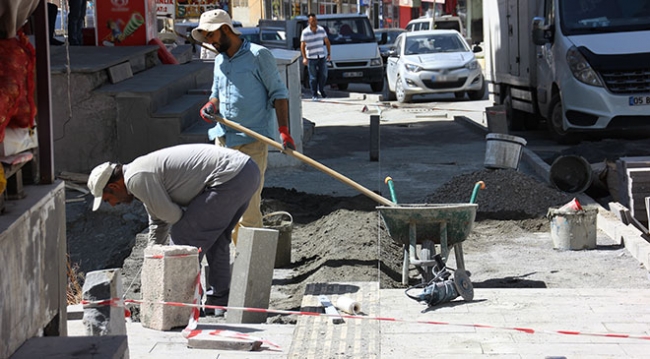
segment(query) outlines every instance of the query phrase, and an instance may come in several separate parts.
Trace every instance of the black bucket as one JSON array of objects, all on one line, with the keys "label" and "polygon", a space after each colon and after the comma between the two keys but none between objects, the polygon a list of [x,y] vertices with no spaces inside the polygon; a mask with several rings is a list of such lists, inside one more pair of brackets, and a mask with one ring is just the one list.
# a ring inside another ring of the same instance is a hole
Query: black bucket
[{"label": "black bucket", "polygon": [[581,193],[588,189],[592,181],[592,169],[590,163],[583,157],[575,155],[559,156],[553,163],[550,168],[549,179],[552,185],[559,190],[568,193]]}]

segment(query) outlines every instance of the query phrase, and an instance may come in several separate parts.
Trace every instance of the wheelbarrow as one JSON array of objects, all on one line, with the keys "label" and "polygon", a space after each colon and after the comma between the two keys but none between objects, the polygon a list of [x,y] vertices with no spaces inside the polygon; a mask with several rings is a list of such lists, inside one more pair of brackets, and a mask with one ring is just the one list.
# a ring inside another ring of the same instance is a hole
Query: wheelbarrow
[{"label": "wheelbarrow", "polygon": [[[434,276],[433,269],[436,264],[434,257],[436,253],[436,245],[440,245],[442,258],[446,262],[452,248],[455,255],[457,270],[465,271],[462,242],[466,240],[473,227],[478,205],[474,203],[479,188],[484,188],[484,182],[478,182],[475,187],[469,203],[435,204],[404,204],[397,206],[380,206],[376,207],[379,211],[391,238],[398,244],[403,246],[404,256],[402,271],[402,284],[407,285],[409,281],[409,266],[413,264],[421,275],[424,283],[429,282]],[[389,182],[394,203],[396,200],[391,182]],[[420,253],[417,257],[417,244],[421,245]]]}]

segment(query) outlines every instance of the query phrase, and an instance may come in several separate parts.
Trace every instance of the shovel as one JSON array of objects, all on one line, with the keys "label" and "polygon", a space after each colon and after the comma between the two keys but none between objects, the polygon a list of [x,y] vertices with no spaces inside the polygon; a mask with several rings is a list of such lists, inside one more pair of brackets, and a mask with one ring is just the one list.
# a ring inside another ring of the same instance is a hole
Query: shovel
[{"label": "shovel", "polygon": [[385,206],[396,206],[396,204],[362,186],[354,181],[339,173],[308,157],[297,151],[287,148],[275,141],[264,136],[237,123],[219,116],[210,116],[212,120],[216,121],[269,145],[319,170],[352,187],[373,200]]}]

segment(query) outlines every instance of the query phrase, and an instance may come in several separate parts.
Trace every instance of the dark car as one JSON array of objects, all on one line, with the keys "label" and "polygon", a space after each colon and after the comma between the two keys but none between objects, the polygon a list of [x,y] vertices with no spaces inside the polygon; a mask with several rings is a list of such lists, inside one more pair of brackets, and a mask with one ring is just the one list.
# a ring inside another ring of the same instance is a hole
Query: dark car
[{"label": "dark car", "polygon": [[378,43],[380,53],[383,61],[385,67],[388,56],[388,53],[390,49],[394,44],[397,37],[402,33],[406,31],[405,29],[397,28],[383,28],[379,29],[375,29],[374,31],[377,43]]},{"label": "dark car", "polygon": [[260,28],[258,27],[238,27],[237,30],[241,32],[241,33],[240,37],[247,40],[252,43],[259,44],[261,44],[260,35]]}]

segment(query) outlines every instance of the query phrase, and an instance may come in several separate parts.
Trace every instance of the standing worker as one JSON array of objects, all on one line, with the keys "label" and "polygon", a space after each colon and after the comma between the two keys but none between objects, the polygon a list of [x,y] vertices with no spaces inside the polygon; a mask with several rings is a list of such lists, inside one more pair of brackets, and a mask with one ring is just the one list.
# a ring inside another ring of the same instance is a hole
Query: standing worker
[{"label": "standing worker", "polygon": [[[308,22],[309,26],[302,31],[301,36],[301,51],[303,59],[303,64],[308,67],[309,79],[309,83],[312,94],[312,101],[318,101],[318,90],[322,98],[326,98],[327,96],[324,90],[328,74],[327,62],[331,60],[330,56],[331,50],[330,41],[324,28],[318,25],[317,19],[314,13],[308,14]],[[325,44],[327,53],[322,45]]]},{"label": "standing worker", "polygon": [[[260,175],[258,167],[247,155],[234,150],[208,144],[188,144],[165,148],[137,158],[129,164],[104,163],[94,168],[90,175],[87,183],[91,193],[95,197],[92,209],[96,211],[104,200],[112,206],[122,203],[131,203],[135,197],[144,204],[149,217],[149,244],[166,244],[169,236],[173,244],[194,246],[201,249],[199,262],[206,256],[209,268],[206,298],[206,305],[227,306],[230,286],[230,251],[231,233],[246,209],[251,197],[259,185]],[[218,309],[208,309],[205,314],[222,316],[225,311]]]},{"label": "standing worker", "polygon": [[[284,148],[296,149],[288,128],[288,90],[281,80],[275,59],[269,49],[240,38],[240,32],[233,27],[231,19],[226,11],[219,9],[202,13],[198,27],[192,30],[192,37],[196,40],[213,46],[220,53],[215,58],[212,92],[208,101],[201,110],[201,115],[204,120],[212,123],[215,115],[224,117],[264,136],[274,139],[274,128],[276,119]],[[263,226],[260,205],[268,154],[268,145],[222,124],[218,123],[208,133],[211,140],[220,146],[236,149],[250,156],[259,167],[261,175],[259,187],[251,199],[248,209],[244,214],[240,224],[245,227],[261,228]],[[232,238],[236,243],[236,232]]]},{"label": "standing worker", "polygon": [[[69,6],[69,12],[67,16],[68,26],[68,40],[70,45],[75,46],[79,46],[83,45],[83,29],[85,22],[87,4],[87,0],[69,0],[68,4]],[[65,19],[62,14],[62,23]]]}]

